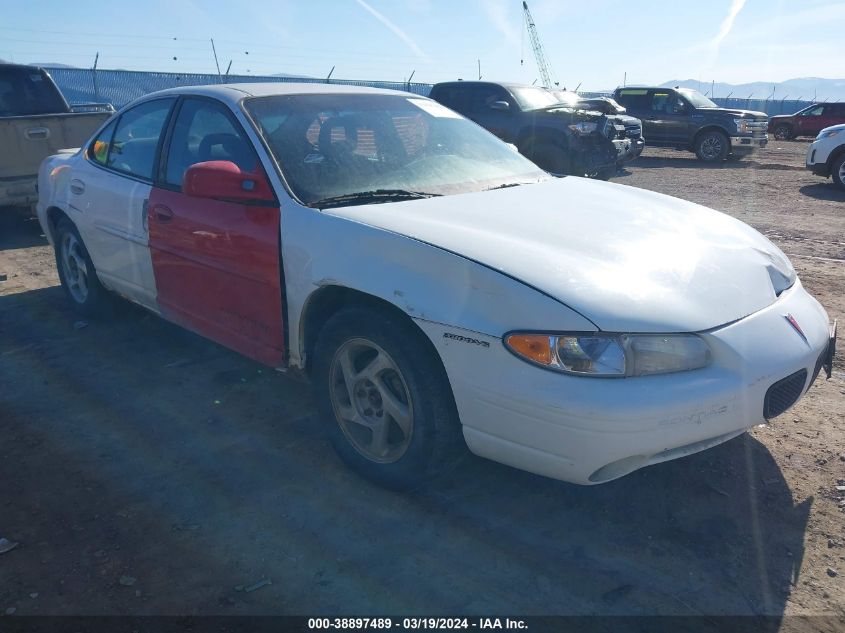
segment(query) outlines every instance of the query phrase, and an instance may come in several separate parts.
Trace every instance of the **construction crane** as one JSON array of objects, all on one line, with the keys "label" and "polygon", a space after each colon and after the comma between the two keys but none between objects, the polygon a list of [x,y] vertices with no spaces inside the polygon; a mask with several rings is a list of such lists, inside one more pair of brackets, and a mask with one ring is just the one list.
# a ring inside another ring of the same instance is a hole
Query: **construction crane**
[{"label": "construction crane", "polygon": [[554,86],[559,86],[557,81],[552,82],[552,75],[554,74],[547,59],[533,19],[528,7],[527,2],[523,1],[524,19],[531,43],[543,86],[548,89],[552,89]]}]

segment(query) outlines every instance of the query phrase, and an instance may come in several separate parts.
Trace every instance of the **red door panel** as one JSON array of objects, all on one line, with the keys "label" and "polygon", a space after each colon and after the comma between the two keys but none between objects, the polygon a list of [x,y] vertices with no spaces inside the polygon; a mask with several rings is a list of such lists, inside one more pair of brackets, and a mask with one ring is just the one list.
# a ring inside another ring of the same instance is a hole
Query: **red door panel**
[{"label": "red door panel", "polygon": [[151,191],[148,208],[149,238],[159,308],[165,318],[267,365],[278,367],[284,365],[284,349],[279,239],[280,231],[280,211],[278,207],[256,206],[186,196],[179,192],[156,188]]}]

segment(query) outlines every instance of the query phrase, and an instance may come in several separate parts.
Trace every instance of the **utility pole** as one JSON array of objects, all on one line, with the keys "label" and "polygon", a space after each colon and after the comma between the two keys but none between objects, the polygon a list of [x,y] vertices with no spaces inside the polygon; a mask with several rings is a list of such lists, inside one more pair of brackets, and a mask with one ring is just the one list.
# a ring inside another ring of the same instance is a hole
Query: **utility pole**
[{"label": "utility pole", "polygon": [[97,78],[97,69],[99,53],[98,51],[95,56],[94,63],[92,69],[92,79],[94,91],[95,101],[99,102],[100,99]]},{"label": "utility pole", "polygon": [[214,44],[213,37],[211,40],[210,39],[214,58],[217,70],[218,77],[220,80],[221,73],[215,46]]},{"label": "utility pole", "polygon": [[480,81],[482,77],[481,70],[480,59],[477,60],[478,66],[478,80]]},{"label": "utility pole", "polygon": [[625,87],[626,86],[627,72],[625,71],[623,75],[623,87]]},{"label": "utility pole", "polygon": [[232,65],[232,61],[231,58],[228,64],[227,69],[225,73],[225,76],[228,77]]},{"label": "utility pole", "polygon": [[333,65],[325,81],[326,83],[330,83],[330,79],[335,69],[335,66]]}]

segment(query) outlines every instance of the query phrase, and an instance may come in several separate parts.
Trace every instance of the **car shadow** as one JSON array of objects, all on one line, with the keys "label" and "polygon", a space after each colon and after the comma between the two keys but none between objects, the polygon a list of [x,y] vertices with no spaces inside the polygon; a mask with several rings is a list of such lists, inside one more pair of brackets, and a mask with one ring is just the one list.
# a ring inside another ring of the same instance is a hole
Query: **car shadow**
[{"label": "car shadow", "polygon": [[832,182],[821,182],[803,186],[798,190],[804,195],[816,199],[830,201],[845,202],[845,191],[838,189]]},{"label": "car shadow", "polygon": [[664,168],[703,169],[745,169],[754,166],[754,163],[746,158],[726,160],[727,161],[709,163],[699,160],[692,154],[685,152],[678,152],[679,156],[675,157],[642,155],[630,164],[632,167],[648,169]]},{"label": "car shadow", "polygon": [[[41,612],[160,613],[446,613],[550,615],[771,615],[757,630],[777,630],[792,586],[797,583],[812,498],[794,504],[788,484],[765,446],[747,434],[697,455],[647,468],[602,486],[580,487],[542,478],[466,454],[451,470],[420,491],[398,495],[371,485],[344,468],[325,439],[307,387],[129,305],[78,329],[58,287],[0,297],[0,317],[6,333],[0,371],[0,403],[9,437],[0,466],[0,506],[10,509],[3,534],[45,545],[4,558],[13,578],[62,577],[70,569],[91,579],[90,594],[69,592],[67,602],[43,603]],[[150,595],[142,604],[108,593],[129,565]],[[100,538],[119,549],[120,563],[110,575],[100,571]],[[73,535],[72,555],[51,552],[59,528]],[[236,587],[269,577],[273,584],[248,595]]]},{"label": "car shadow", "polygon": [[41,245],[46,245],[47,241],[35,216],[31,215],[28,209],[22,209],[11,207],[0,207],[0,250],[8,250]]}]

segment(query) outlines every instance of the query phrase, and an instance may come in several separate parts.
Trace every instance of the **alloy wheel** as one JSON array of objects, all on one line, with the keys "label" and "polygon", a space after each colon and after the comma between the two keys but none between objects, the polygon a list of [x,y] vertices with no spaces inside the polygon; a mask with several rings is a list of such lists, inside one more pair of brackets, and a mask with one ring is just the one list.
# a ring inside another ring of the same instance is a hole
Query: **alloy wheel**
[{"label": "alloy wheel", "polygon": [[61,248],[61,258],[65,280],[69,291],[73,299],[80,304],[85,303],[89,293],[88,280],[88,269],[82,249],[82,245],[74,234],[67,231],[62,237]]},{"label": "alloy wheel", "polygon": [[356,338],[347,341],[338,348],[332,360],[330,371],[330,398],[335,417],[345,437],[358,452],[369,460],[380,463],[391,463],[400,459],[407,449],[411,441],[414,423],[413,408],[408,387],[396,363],[384,349],[368,339]]}]

